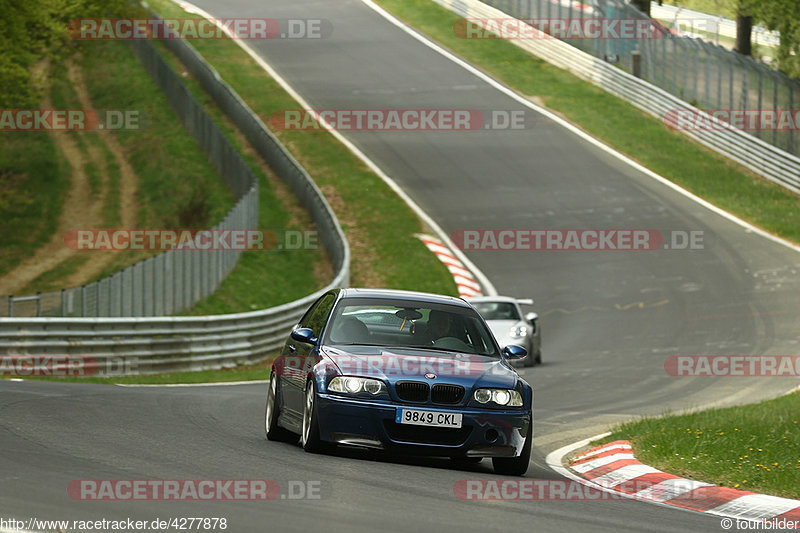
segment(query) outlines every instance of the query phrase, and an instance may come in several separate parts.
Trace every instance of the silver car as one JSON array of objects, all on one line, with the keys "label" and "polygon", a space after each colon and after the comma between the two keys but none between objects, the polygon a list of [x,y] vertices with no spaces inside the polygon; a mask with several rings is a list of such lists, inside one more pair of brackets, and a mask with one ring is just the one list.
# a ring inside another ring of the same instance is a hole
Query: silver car
[{"label": "silver car", "polygon": [[523,316],[519,305],[533,305],[533,299],[519,299],[501,296],[486,296],[480,297],[468,298],[469,303],[473,305],[486,321],[501,348],[511,344],[523,346],[529,354],[518,361],[525,366],[531,366],[542,363],[541,352],[541,333],[537,313],[529,312]]}]

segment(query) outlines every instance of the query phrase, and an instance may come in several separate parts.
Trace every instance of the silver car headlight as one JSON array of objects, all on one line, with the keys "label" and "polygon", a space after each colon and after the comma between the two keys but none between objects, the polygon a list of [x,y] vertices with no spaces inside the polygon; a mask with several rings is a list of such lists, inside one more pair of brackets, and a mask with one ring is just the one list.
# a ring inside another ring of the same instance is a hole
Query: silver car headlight
[{"label": "silver car headlight", "polygon": [[473,397],[478,403],[485,404],[491,401],[502,406],[510,406],[515,407],[523,405],[522,398],[518,391],[510,389],[478,389],[473,393]]},{"label": "silver car headlight", "polygon": [[519,326],[513,326],[510,330],[508,335],[512,338],[522,338],[528,336],[528,327],[523,325]]},{"label": "silver car headlight", "polygon": [[337,376],[328,384],[328,390],[335,392],[346,394],[357,394],[362,392],[366,392],[375,396],[388,392],[384,382],[380,380],[369,378],[354,376]]}]

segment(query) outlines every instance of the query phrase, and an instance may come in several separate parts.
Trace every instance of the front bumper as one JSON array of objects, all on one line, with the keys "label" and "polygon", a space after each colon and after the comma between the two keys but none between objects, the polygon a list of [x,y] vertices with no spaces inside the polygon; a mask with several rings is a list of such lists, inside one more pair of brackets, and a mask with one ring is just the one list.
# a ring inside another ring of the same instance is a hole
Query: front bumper
[{"label": "front bumper", "polygon": [[[437,456],[508,457],[519,456],[524,444],[529,424],[533,424],[531,412],[521,410],[483,409],[434,405],[399,404],[360,398],[349,398],[331,394],[318,394],[317,406],[319,418],[320,436],[322,440],[347,445],[393,451],[398,453]],[[397,407],[462,414],[462,429],[434,428],[394,423]]]}]

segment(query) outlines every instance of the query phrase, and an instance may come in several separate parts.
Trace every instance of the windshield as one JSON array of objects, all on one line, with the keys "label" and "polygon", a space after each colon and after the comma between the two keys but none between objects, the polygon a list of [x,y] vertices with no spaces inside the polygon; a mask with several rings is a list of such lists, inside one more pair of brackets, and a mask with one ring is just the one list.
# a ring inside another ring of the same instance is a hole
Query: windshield
[{"label": "windshield", "polygon": [[324,342],[328,344],[345,345],[372,345],[386,347],[405,347],[483,355],[499,356],[491,333],[472,309],[444,304],[436,304],[411,301],[357,298],[343,299],[336,307],[326,332]]},{"label": "windshield", "polygon": [[473,305],[483,317],[486,320],[520,320],[520,316],[516,305],[509,302],[473,302]]}]

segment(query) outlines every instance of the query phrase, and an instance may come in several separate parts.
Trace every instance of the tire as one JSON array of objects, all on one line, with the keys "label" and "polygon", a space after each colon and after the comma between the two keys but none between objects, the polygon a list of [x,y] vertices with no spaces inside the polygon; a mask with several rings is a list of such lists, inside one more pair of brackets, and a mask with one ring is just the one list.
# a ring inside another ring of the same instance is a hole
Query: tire
[{"label": "tire", "polygon": [[310,380],[306,386],[302,430],[300,441],[301,445],[306,452],[313,453],[321,453],[330,450],[333,446],[329,443],[324,442],[320,438],[318,412],[316,398],[316,386],[314,381]]},{"label": "tire", "polygon": [[521,453],[519,457],[503,458],[492,458],[492,462],[495,473],[499,475],[519,476],[523,476],[526,472],[529,466],[532,444],[532,429],[533,425],[531,420],[529,424],[526,440]]},{"label": "tire", "polygon": [[268,389],[265,413],[265,434],[267,439],[271,441],[286,442],[297,442],[297,435],[278,425],[278,420],[280,412],[280,399],[279,390],[277,386],[279,379],[273,372]]}]

